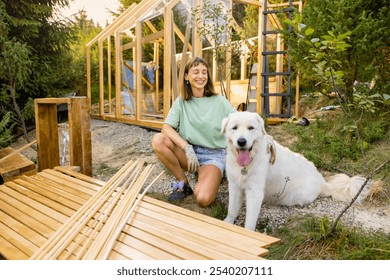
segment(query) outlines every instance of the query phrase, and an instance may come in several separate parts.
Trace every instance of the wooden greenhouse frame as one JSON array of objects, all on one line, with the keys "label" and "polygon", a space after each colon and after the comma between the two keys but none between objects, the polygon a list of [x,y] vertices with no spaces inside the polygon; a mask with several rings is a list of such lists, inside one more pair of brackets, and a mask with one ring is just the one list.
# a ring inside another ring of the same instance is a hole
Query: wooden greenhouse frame
[{"label": "wooden greenhouse frame", "polygon": [[[198,28],[194,23],[189,21],[194,8],[203,6],[203,0],[144,0],[137,4],[133,4],[93,39],[86,45],[87,79],[87,96],[91,102],[92,96],[96,96],[98,91],[99,100],[97,104],[90,104],[92,117],[113,121],[121,122],[159,129],[168,113],[173,100],[178,96],[179,81],[184,72],[184,65],[188,55],[204,57],[206,52],[210,50],[210,42],[208,48],[197,32]],[[254,104],[253,110],[262,114],[262,101],[261,90],[263,79],[261,71],[257,71],[255,84],[250,84],[248,65],[248,58],[233,62],[239,65],[239,77],[232,78],[231,75],[226,75],[224,83],[226,90],[226,96],[234,106],[244,101]],[[233,11],[233,4],[240,4],[259,8],[258,29],[250,40],[257,42],[257,55],[255,59],[260,66],[262,62],[262,31],[264,27],[264,1],[248,0],[225,0],[227,11]],[[219,88],[217,78],[217,63],[211,54],[210,62],[214,84]],[[267,14],[269,25],[276,29],[282,28],[275,14]],[[282,71],[283,67],[283,54],[277,54],[276,59],[276,71]],[[298,116],[299,81],[297,77],[294,114]],[[277,50],[283,50],[284,46],[281,35],[277,33],[275,41]],[[227,51],[225,73],[229,73],[232,65],[232,57]],[[281,4],[267,4],[268,9],[288,7],[289,2]],[[187,24],[181,26],[175,21],[179,16],[187,19]],[[98,76],[98,84],[92,84],[91,78],[93,69]],[[272,85],[281,89],[283,85],[282,80],[276,78]],[[248,91],[251,86],[257,94],[254,98],[248,98]],[[302,1],[290,2],[301,11],[302,7]],[[233,15],[229,15],[233,20],[235,30],[240,28]],[[283,106],[278,103],[279,110]],[[245,41],[246,46],[251,42]],[[179,45],[183,49],[177,49]]]}]

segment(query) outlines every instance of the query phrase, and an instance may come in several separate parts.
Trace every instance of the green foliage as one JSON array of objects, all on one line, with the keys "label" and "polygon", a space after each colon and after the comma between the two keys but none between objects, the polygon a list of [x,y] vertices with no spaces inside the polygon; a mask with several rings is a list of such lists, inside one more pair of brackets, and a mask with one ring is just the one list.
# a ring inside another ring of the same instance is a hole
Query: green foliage
[{"label": "green foliage", "polygon": [[[4,41],[2,49],[0,53],[0,76],[4,82],[2,87],[0,90],[0,105],[3,112],[8,113],[12,112],[12,116],[14,116],[15,123],[22,127],[22,128],[27,138],[27,134],[25,120],[31,118],[31,115],[25,114],[22,108],[29,102],[22,104],[18,104],[17,100],[20,99],[20,93],[24,88],[30,74],[31,61],[29,60],[30,52],[26,44],[15,41]],[[9,107],[9,111],[5,109]]]},{"label": "green foliage", "polygon": [[328,92],[336,90],[340,88],[345,88],[344,79],[344,72],[341,70],[343,66],[340,55],[352,46],[346,42],[351,34],[350,31],[337,35],[331,31],[328,31],[327,34],[319,37],[310,37],[315,31],[313,28],[309,27],[302,23],[302,18],[300,15],[296,15],[293,20],[286,19],[285,22],[293,27],[299,39],[297,43],[298,50],[294,50],[289,53],[293,56],[301,56],[303,53],[303,58],[298,65],[299,68],[306,69],[310,69],[311,73],[324,88],[325,92]]},{"label": "green foliage", "polygon": [[11,113],[9,112],[5,114],[5,116],[1,119],[0,124],[0,149],[8,146],[12,139],[12,125],[10,126],[11,120],[10,122]]},{"label": "green foliage", "polygon": [[330,228],[330,221],[326,218],[319,219],[312,216],[307,216],[303,217],[294,217],[285,225],[272,234],[282,240],[282,242],[271,247],[267,259],[284,260],[305,260],[324,260],[328,259],[337,260],[388,260],[390,257],[390,234],[386,234],[381,232],[365,232],[361,229],[357,228],[350,229],[339,225],[337,235],[328,235]]},{"label": "green foliage", "polygon": [[[312,122],[309,127],[294,126],[286,124],[285,128],[289,135],[297,135],[298,139],[291,147],[291,149],[302,154],[315,164],[317,168],[328,170],[333,172],[337,167],[351,173],[355,173],[359,169],[361,173],[366,167],[367,160],[364,159],[361,150],[361,144],[366,152],[373,144],[387,138],[390,127],[390,123],[384,118],[378,118],[372,115],[364,118],[355,126],[350,124],[349,117],[345,116],[340,116],[336,119],[327,118],[323,120],[318,119]],[[371,163],[375,165],[380,163],[379,158],[375,157]],[[361,132],[358,136],[356,128]]]},{"label": "green foliage", "polygon": [[[195,23],[198,29],[197,36],[199,36],[206,42],[208,41],[211,45],[213,55],[217,62],[219,80],[222,84],[226,76],[231,75],[231,73],[224,73],[224,70],[228,62],[227,59],[229,52],[232,57],[239,57],[242,53],[240,48],[241,44],[240,43],[244,38],[244,34],[241,34],[234,30],[233,26],[234,22],[233,18],[230,16],[231,12],[225,5],[224,2],[218,2],[215,4],[208,0],[204,0],[203,6],[198,6],[192,9],[192,19]],[[222,88],[223,93],[226,94],[223,87]]]},{"label": "green foliage", "polygon": [[119,0],[120,4],[121,3],[124,8],[129,8],[127,7],[131,6],[131,4],[135,3],[137,4],[141,2],[143,0]]},{"label": "green foliage", "polygon": [[390,23],[389,8],[386,0],[379,1],[369,0],[310,0],[304,7],[302,17],[296,26],[293,37],[286,33],[286,39],[290,45],[291,55],[294,65],[302,71],[305,79],[313,79],[312,73],[316,74],[315,70],[326,69],[320,65],[315,69],[303,58],[316,56],[308,51],[313,46],[305,46],[304,41],[308,41],[317,48],[318,60],[322,61],[326,60],[321,57],[326,49],[326,55],[332,52],[328,45],[344,35],[348,36],[348,46],[343,43],[332,47],[341,48],[344,44],[345,50],[339,52],[333,51],[332,59],[338,70],[342,69],[344,83],[336,85],[342,88],[347,99],[352,101],[353,87],[354,81],[367,82],[376,81],[375,85],[376,91],[383,95],[389,87],[388,83],[389,67],[388,59],[389,31],[387,27]]},{"label": "green foliage", "polygon": [[0,1],[0,83],[2,84],[0,100],[0,117],[8,112],[12,112],[11,124],[15,123],[17,127],[22,127],[26,136],[26,125],[33,123],[32,100],[37,97],[58,96],[69,91],[73,82],[73,76],[69,74],[72,70],[70,66],[69,42],[72,38],[71,31],[64,22],[53,20],[55,6],[64,6],[68,4],[69,0],[40,0],[36,1],[20,0],[13,1]]},{"label": "green foliage", "polygon": [[[386,94],[379,94],[381,93],[371,91],[369,85],[356,83],[354,89],[352,102],[348,106],[353,110],[359,110],[363,112],[369,112],[374,114],[384,108],[390,108],[390,95]],[[380,115],[383,116],[389,115],[389,111],[385,110],[384,112],[380,112]]]},{"label": "green foliage", "polygon": [[[75,40],[70,43],[71,56],[70,69],[72,69],[69,78],[73,80],[71,91],[73,91],[82,96],[86,96],[86,45],[103,30],[102,28],[94,25],[93,21],[88,19],[85,11],[81,11],[78,15],[75,16],[69,27],[74,32]],[[98,85],[98,74],[99,68],[98,61],[98,48],[96,47],[91,49],[90,53],[91,59],[91,73],[92,85]],[[92,97],[98,99],[99,97],[98,87],[95,93]],[[105,48],[104,55],[106,56],[107,52]],[[107,67],[106,62],[103,67]],[[108,47],[104,45],[106,49]]]}]

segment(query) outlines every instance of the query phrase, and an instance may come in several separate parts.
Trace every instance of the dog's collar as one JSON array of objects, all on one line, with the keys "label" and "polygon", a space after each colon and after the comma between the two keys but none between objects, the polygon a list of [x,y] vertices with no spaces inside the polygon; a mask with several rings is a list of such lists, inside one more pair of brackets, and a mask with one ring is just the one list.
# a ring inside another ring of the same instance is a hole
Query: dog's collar
[{"label": "dog's collar", "polygon": [[241,173],[242,175],[246,175],[248,172],[247,168],[245,167],[247,166],[243,167],[241,170]]}]

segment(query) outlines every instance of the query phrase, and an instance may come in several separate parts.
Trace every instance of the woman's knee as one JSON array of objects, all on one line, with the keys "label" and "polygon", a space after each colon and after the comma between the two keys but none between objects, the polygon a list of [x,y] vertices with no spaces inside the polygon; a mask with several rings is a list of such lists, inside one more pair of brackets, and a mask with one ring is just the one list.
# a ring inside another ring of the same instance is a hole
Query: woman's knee
[{"label": "woman's knee", "polygon": [[166,146],[166,139],[167,137],[161,133],[157,133],[152,137],[151,144],[154,151],[159,151],[164,147]]},{"label": "woman's knee", "polygon": [[195,192],[195,198],[198,205],[198,206],[203,207],[207,207],[211,205],[215,200],[215,195],[209,192],[201,191],[197,191],[199,192]]}]

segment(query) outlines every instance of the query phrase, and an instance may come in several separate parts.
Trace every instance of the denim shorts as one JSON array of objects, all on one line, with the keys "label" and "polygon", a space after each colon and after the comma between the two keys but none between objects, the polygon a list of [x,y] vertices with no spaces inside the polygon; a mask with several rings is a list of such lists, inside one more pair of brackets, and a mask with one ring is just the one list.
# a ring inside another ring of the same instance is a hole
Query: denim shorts
[{"label": "denim shorts", "polygon": [[223,177],[225,169],[226,162],[225,153],[225,149],[215,149],[209,148],[193,145],[193,148],[197,156],[200,166],[210,164],[215,166],[219,168]]}]

